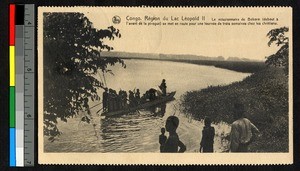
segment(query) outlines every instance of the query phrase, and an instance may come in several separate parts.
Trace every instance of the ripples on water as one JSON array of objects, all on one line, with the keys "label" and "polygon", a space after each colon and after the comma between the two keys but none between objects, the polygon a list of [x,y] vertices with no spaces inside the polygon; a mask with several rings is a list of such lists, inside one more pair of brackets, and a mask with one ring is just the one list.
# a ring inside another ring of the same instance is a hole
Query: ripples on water
[{"label": "ripples on water", "polygon": [[[228,84],[232,82],[241,80],[250,75],[212,67],[170,62],[134,60],[124,62],[127,64],[127,69],[113,68],[115,76],[107,76],[107,84],[112,88],[118,90],[122,87],[123,90],[133,90],[136,84],[142,93],[152,86],[159,85],[163,77],[167,80],[168,91],[176,90],[176,100],[168,103],[166,107],[166,112],[157,114],[146,110],[141,110],[124,116],[102,118],[95,112],[102,107],[92,109],[93,117],[93,121],[96,125],[95,129],[91,124],[80,122],[82,114],[74,118],[69,119],[67,123],[59,122],[58,127],[63,133],[57,140],[51,143],[45,137],[44,142],[45,152],[159,152],[159,147],[158,138],[160,134],[160,129],[164,126],[167,117],[174,114],[179,117],[180,123],[177,132],[181,140],[187,147],[187,152],[198,152],[199,150],[202,129],[204,125],[202,121],[197,121],[189,118],[189,114],[183,114],[178,111],[178,100],[182,94],[187,91],[197,90],[212,85]],[[228,135],[231,127],[225,123],[219,123],[214,125],[216,133],[214,146],[215,152],[221,152],[227,150],[228,141],[222,137]],[[91,102],[90,107],[96,104],[100,102]],[[175,70],[181,71],[174,75]],[[160,70],[154,72],[153,68]],[[98,94],[103,94],[100,90]]]}]

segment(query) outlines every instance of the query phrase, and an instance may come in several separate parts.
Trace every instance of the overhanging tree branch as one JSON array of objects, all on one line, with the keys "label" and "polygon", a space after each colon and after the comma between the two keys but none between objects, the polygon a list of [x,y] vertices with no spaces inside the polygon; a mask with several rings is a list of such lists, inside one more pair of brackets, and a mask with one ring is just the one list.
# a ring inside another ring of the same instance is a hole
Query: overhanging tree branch
[{"label": "overhanging tree branch", "polygon": [[104,50],[110,51],[114,48],[104,43],[104,39],[114,40],[115,37],[120,38],[121,36],[118,29],[111,26],[103,30],[97,30],[85,15],[81,13],[44,13],[43,37],[44,41],[44,96],[44,134],[53,137],[61,134],[56,126],[57,119],[67,122],[67,119],[76,115],[79,111],[88,109],[88,101],[98,99],[97,89],[104,88],[104,83],[98,80],[93,76],[99,72],[108,72],[107,67],[119,63],[124,67],[125,67],[123,60],[116,58],[101,57],[100,52]]}]

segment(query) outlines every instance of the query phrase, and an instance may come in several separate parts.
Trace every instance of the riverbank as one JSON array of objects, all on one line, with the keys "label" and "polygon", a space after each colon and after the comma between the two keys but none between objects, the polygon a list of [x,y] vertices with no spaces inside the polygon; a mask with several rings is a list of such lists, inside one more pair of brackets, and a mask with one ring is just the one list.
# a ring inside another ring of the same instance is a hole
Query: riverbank
[{"label": "riverbank", "polygon": [[246,73],[251,73],[255,72],[260,71],[266,68],[266,66],[264,62],[248,61],[227,61],[219,60],[221,61],[213,60],[189,60],[175,59],[171,59],[169,60],[165,60],[167,61],[180,62],[194,64],[200,65],[213,66],[219,68],[226,69],[239,72]]},{"label": "riverbank", "polygon": [[266,69],[266,66],[264,62],[254,61],[236,61],[216,60],[199,60],[171,59],[148,58],[139,58],[137,57],[133,58],[127,57],[123,57],[120,59],[135,60],[137,59],[142,60],[146,60],[165,61],[178,62],[183,63],[187,63],[199,65],[212,66],[219,68],[226,69],[239,72],[246,73],[252,73]]},{"label": "riverbank", "polygon": [[[229,123],[234,121],[232,116],[233,110],[233,105],[236,101],[245,104],[246,112],[246,117],[248,118],[260,129],[262,136],[256,139],[257,140],[250,145],[250,151],[257,152],[288,152],[288,79],[285,75],[283,69],[273,68],[266,68],[256,72],[242,81],[233,83],[226,86],[210,86],[204,89],[197,91],[191,91],[184,94],[181,100],[183,112],[191,114],[194,118],[198,120],[202,119],[206,116],[210,116],[215,123],[222,121]],[[224,138],[229,138],[229,135],[224,135]]]}]

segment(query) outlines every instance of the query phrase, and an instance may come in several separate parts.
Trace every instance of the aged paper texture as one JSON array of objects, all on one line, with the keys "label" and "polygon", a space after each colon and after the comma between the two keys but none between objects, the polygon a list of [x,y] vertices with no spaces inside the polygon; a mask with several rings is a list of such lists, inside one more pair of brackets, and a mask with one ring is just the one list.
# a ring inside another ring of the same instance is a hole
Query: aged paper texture
[{"label": "aged paper texture", "polygon": [[293,160],[293,135],[292,38],[292,9],[288,7],[253,7],[249,8],[233,7],[214,8],[186,7],[175,8],[141,7],[38,7],[38,136],[38,156],[39,164],[170,164],[174,165],[191,164],[291,164]]}]

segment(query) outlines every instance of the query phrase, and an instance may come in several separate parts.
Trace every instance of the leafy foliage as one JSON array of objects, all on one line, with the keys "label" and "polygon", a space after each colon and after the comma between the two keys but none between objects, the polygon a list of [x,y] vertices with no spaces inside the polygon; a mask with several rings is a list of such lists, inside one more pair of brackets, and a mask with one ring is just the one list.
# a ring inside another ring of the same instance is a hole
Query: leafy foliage
[{"label": "leafy foliage", "polygon": [[204,119],[205,116],[209,116],[217,123],[223,121],[231,124],[234,121],[233,116],[234,108],[233,110],[234,103],[238,102],[245,105],[246,117],[250,119],[259,128],[263,135],[261,139],[257,140],[251,148],[252,151],[288,151],[288,78],[284,76],[285,74],[283,70],[275,67],[271,67],[253,74],[242,81],[225,86],[213,86],[197,91],[187,92],[182,99],[183,111],[192,114],[195,119]]},{"label": "leafy foliage", "polygon": [[272,29],[272,30],[268,32],[267,37],[270,39],[268,43],[268,46],[270,46],[274,43],[278,46],[280,46],[280,48],[276,53],[271,55],[268,57],[266,57],[266,62],[264,62],[268,65],[272,65],[278,67],[283,67],[287,75],[288,71],[288,67],[289,63],[288,64],[289,48],[289,38],[284,34],[289,31],[289,28],[285,27],[280,27],[282,28]]},{"label": "leafy foliage", "polygon": [[56,125],[58,118],[66,122],[68,118],[72,117],[77,114],[80,110],[87,110],[90,115],[88,101],[100,99],[97,93],[97,89],[104,88],[104,84],[93,76],[99,72],[112,72],[106,68],[119,62],[125,68],[123,60],[116,58],[101,57],[100,52],[104,50],[112,50],[114,48],[104,43],[104,40],[112,40],[122,37],[118,30],[111,26],[103,30],[97,30],[85,15],[81,13],[44,13],[43,37],[44,61],[44,134],[54,137],[61,134]]},{"label": "leafy foliage", "polygon": [[[290,30],[286,27],[274,29],[267,34],[270,40],[267,45],[271,46],[273,43],[280,47],[278,51],[274,54],[269,56],[265,62],[269,66],[276,66],[267,68],[261,67],[248,67],[251,68],[256,68],[260,70],[253,70],[253,74],[242,81],[225,86],[213,86],[197,91],[187,92],[182,99],[183,112],[192,114],[195,119],[204,119],[205,116],[209,116],[217,123],[223,121],[230,123],[234,121],[233,116],[234,108],[233,110],[234,103],[241,103],[245,105],[246,115],[255,125],[257,125],[263,135],[262,137],[258,137],[250,146],[250,151],[277,152],[287,152],[289,147],[288,143],[289,139],[288,134],[288,128],[289,124],[288,117],[288,79],[286,75],[288,72],[289,39],[285,34]],[[229,69],[233,69],[240,72],[240,64],[236,63],[231,66],[229,65],[224,65]],[[285,68],[283,70],[279,68]]]}]

